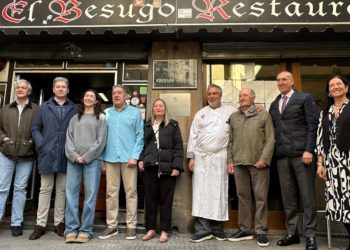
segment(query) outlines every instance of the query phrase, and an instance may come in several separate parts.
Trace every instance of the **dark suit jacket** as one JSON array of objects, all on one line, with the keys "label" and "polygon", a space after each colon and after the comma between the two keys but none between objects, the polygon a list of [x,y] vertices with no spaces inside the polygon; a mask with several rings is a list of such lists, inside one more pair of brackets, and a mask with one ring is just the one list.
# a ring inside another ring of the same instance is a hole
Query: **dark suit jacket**
[{"label": "dark suit jacket", "polygon": [[279,102],[281,95],[278,96],[270,106],[270,112],[274,124],[276,141],[275,154],[277,158],[292,157],[301,156],[306,151],[314,153],[316,142],[319,113],[312,96],[306,93],[302,93],[295,91],[288,102],[282,115],[279,110]]}]

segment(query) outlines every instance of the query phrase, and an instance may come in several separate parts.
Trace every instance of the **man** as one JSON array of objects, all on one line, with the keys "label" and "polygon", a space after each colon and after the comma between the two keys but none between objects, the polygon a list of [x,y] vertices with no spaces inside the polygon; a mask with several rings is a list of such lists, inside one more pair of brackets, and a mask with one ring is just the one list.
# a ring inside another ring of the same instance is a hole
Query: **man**
[{"label": "man", "polygon": [[277,75],[277,85],[280,92],[281,93],[271,105],[270,110],[275,129],[276,139],[275,154],[277,161],[277,166],[281,188],[282,200],[286,216],[287,235],[282,239],[277,242],[277,245],[284,246],[300,243],[298,228],[299,203],[298,196],[300,195],[303,208],[304,224],[304,228],[306,239],[306,249],[310,250],[317,249],[315,238],[316,232],[316,216],[315,193],[314,183],[315,175],[315,158],[313,154],[315,147],[319,112],[311,95],[306,93],[299,93],[293,89],[294,78],[290,72],[284,71]]},{"label": "man", "polygon": [[45,232],[51,200],[51,195],[54,185],[56,186],[55,192],[54,219],[55,228],[54,232],[63,238],[65,227],[64,223],[65,201],[65,193],[66,177],[67,159],[65,155],[65,151],[66,131],[71,118],[77,113],[77,108],[73,102],[69,100],[67,96],[69,92],[69,83],[67,79],[62,77],[56,77],[53,82],[53,89],[54,97],[52,97],[41,105],[32,124],[32,133],[36,146],[38,154],[38,169],[41,176],[41,185],[40,190],[36,224],[32,233],[29,237],[30,241],[40,238]]},{"label": "man", "polygon": [[13,196],[12,200],[11,227],[12,236],[19,236],[23,234],[22,230],[23,212],[25,206],[28,180],[31,174],[33,162],[35,155],[35,150],[31,135],[31,124],[38,107],[36,104],[32,103],[29,99],[32,89],[31,83],[23,79],[16,81],[15,88],[16,100],[10,104],[3,107],[0,111],[0,138],[1,142],[0,157],[0,219],[3,217],[12,179],[15,171]]},{"label": "man", "polygon": [[226,240],[227,237],[223,231],[223,221],[228,220],[228,185],[227,162],[227,149],[229,129],[228,120],[229,116],[236,110],[232,107],[221,105],[222,91],[218,85],[210,84],[207,90],[207,100],[209,105],[198,111],[193,120],[190,132],[187,150],[187,158],[189,158],[188,166],[189,170],[193,172],[192,184],[193,188],[192,215],[196,217],[195,226],[195,233],[191,238],[191,242],[199,242],[210,239],[214,236],[219,240]]},{"label": "man", "polygon": [[268,246],[269,242],[266,236],[267,232],[268,213],[267,208],[267,203],[270,174],[269,166],[272,158],[274,147],[274,129],[270,114],[266,111],[257,112],[256,108],[254,104],[255,98],[255,92],[249,88],[242,88],[239,94],[239,102],[240,106],[239,110],[231,115],[229,120],[230,128],[229,141],[227,150],[228,158],[228,173],[234,174],[237,193],[239,202],[238,211],[238,218],[239,230],[229,237],[229,241],[237,241],[253,239],[253,235],[249,232],[252,224],[251,215],[252,208],[251,191],[251,184],[255,199],[255,229],[257,237],[257,244],[260,246]]},{"label": "man", "polygon": [[122,85],[115,85],[112,89],[113,106],[105,110],[108,129],[108,135],[106,147],[103,154],[103,159],[105,163],[106,177],[106,217],[107,227],[98,238],[103,239],[107,239],[118,234],[118,221],[119,199],[120,180],[122,178],[126,195],[126,201],[127,215],[126,219],[127,225],[127,230],[126,239],[131,240],[136,239],[137,209],[137,170],[136,165],[143,147],[143,121],[140,113],[138,109],[127,104],[126,101],[128,95],[125,89]]}]

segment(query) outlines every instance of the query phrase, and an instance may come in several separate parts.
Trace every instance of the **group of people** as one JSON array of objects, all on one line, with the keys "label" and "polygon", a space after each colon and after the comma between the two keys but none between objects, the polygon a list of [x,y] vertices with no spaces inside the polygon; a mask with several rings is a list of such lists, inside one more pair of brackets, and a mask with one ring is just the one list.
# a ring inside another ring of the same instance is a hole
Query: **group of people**
[{"label": "group of people", "polygon": [[[64,236],[67,243],[77,242],[83,243],[92,238],[95,209],[101,171],[106,171],[106,229],[99,235],[99,239],[107,239],[118,234],[119,189],[122,180],[126,196],[127,226],[126,239],[136,239],[137,209],[137,175],[139,170],[143,175],[145,199],[145,226],[147,231],[141,240],[148,241],[156,236],[158,206],[160,211],[160,242],[167,242],[171,226],[172,205],[177,176],[183,171],[184,154],[182,137],[178,122],[168,117],[166,103],[161,99],[154,100],[150,118],[144,122],[138,109],[127,104],[127,93],[123,85],[114,85],[112,89],[113,106],[103,112],[96,92],[91,89],[84,92],[79,108],[68,98],[69,84],[67,78],[57,77],[53,83],[53,96],[39,107],[28,99],[33,89],[27,80],[19,80],[15,86],[16,100],[0,109],[0,137],[1,141],[0,164],[0,219],[3,215],[12,180],[15,172],[11,220],[12,236],[22,235],[22,226],[27,184],[32,171],[33,161],[37,154],[37,164],[41,181],[36,225],[28,239],[33,240],[40,238],[45,233],[53,188],[55,187],[54,219],[55,231],[59,236]],[[330,78],[326,85],[326,107],[319,113],[311,95],[293,90],[294,79],[290,72],[284,71],[277,74],[277,86],[280,93],[267,111],[260,105],[255,104],[255,91],[249,88],[242,88],[239,94],[239,109],[221,104],[222,89],[213,83],[206,88],[208,105],[196,113],[192,123],[187,148],[188,168],[193,174],[192,214],[195,218],[195,232],[191,239],[192,243],[211,239],[237,241],[253,239],[251,211],[252,211],[252,191],[255,199],[255,231],[258,246],[267,246],[268,212],[267,204],[271,161],[275,157],[280,183],[283,206],[286,214],[286,236],[277,242],[280,247],[300,243],[298,228],[300,202],[302,204],[306,250],[316,250],[316,232],[315,174],[325,180],[326,200],[326,214],[330,219],[343,222],[350,236],[350,135],[345,128],[350,127],[349,84],[344,77],[337,75]],[[234,174],[238,200],[238,230],[228,237],[223,230],[223,222],[228,220],[228,174]],[[82,184],[84,185],[84,201],[82,215],[79,219],[79,197]]]},{"label": "group of people", "polygon": [[[255,105],[255,91],[249,88],[242,88],[239,94],[239,106],[238,111],[229,106],[221,104],[222,90],[218,85],[210,84],[207,90],[207,100],[209,105],[198,111],[193,120],[187,149],[188,167],[193,173],[193,191],[192,214],[195,218],[195,232],[190,240],[194,242],[200,242],[214,237],[218,240],[240,241],[253,239],[251,214],[252,208],[251,192],[255,199],[255,218],[254,222],[257,244],[262,247],[270,245],[267,237],[268,215],[267,206],[271,159],[275,157],[279,179],[283,206],[286,216],[286,235],[276,242],[278,246],[286,246],[300,243],[298,228],[300,208],[302,208],[304,233],[306,240],[304,249],[311,250],[317,249],[316,238],[316,223],[315,178],[316,174],[325,180],[326,216],[332,220],[343,222],[350,238],[350,154],[350,134],[347,130],[350,126],[349,84],[343,76],[335,75],[328,80],[326,86],[326,106],[320,115],[312,96],[293,89],[294,80],[291,72],[284,71],[277,74],[277,86],[281,94],[272,102],[268,113],[259,105]],[[228,174],[234,174],[238,200],[238,230],[228,237],[223,230],[223,221],[228,220]]]}]

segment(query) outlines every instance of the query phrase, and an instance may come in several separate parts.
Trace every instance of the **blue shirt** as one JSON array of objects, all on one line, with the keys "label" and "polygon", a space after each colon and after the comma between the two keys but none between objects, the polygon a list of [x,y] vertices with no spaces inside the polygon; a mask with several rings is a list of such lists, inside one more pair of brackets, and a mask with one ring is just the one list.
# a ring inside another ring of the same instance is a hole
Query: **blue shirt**
[{"label": "blue shirt", "polygon": [[114,107],[107,108],[105,112],[108,129],[108,133],[107,142],[103,155],[103,160],[108,162],[117,163],[127,163],[129,159],[139,159],[139,156],[143,148],[144,142],[144,138],[143,121],[140,113],[138,109],[129,105],[125,105],[121,111],[119,111]]}]

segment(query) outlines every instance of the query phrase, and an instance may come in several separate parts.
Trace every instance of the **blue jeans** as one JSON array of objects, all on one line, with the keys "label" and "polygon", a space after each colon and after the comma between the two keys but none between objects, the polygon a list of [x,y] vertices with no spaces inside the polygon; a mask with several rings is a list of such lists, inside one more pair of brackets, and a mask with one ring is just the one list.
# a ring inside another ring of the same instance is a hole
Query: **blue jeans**
[{"label": "blue jeans", "polygon": [[[100,179],[101,173],[101,164],[100,160],[95,160],[88,164],[79,164],[68,161],[67,167],[66,184],[66,203],[65,222],[66,224],[65,235],[72,233],[78,234],[79,233],[87,235],[91,238],[93,234],[93,227],[95,212],[96,202]],[[82,182],[82,176],[84,179],[84,201],[81,224],[79,218],[79,199]]]},{"label": "blue jeans", "polygon": [[33,160],[19,161],[14,161],[9,159],[4,155],[0,152],[0,220],[4,215],[5,207],[14,173],[15,171],[14,187],[12,203],[11,226],[21,226],[23,221],[23,212],[26,200],[27,188],[28,180],[31,174],[32,170]]}]

